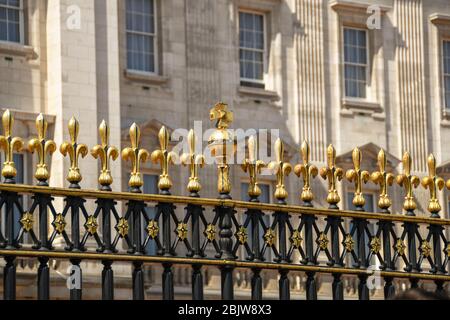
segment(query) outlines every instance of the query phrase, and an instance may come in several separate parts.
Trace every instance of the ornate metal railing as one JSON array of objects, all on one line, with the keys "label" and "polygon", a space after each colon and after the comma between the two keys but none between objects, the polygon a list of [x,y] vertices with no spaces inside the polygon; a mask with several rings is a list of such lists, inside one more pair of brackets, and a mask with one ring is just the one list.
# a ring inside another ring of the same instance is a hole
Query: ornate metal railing
[{"label": "ornate metal railing", "polygon": [[[172,184],[168,169],[175,155],[169,151],[169,134],[163,126],[159,134],[160,148],[151,154],[140,147],[140,128],[134,123],[130,129],[131,147],[122,150],[123,160],[131,161],[130,192],[115,192],[111,190],[112,179],[109,160],[118,158],[119,150],[108,143],[108,127],[104,121],[100,126],[101,144],[92,149],[91,154],[101,161],[100,190],[82,190],[79,184],[82,178],[77,161],[88,154],[88,147],[77,142],[78,123],[73,117],[69,123],[70,142],[63,143],[60,148],[62,155],[71,157],[68,177],[70,188],[57,188],[48,186],[49,172],[46,155],[56,151],[56,143],[46,140],[47,123],[41,114],[37,119],[38,138],[29,141],[29,151],[37,153],[38,163],[35,175],[37,186],[15,184],[16,170],[12,155],[23,147],[22,139],[12,136],[13,117],[7,110],[2,117],[4,133],[0,138],[0,146],[5,155],[2,173],[5,182],[0,185],[0,204],[2,227],[0,231],[0,254],[6,260],[3,282],[5,299],[16,299],[16,259],[20,257],[35,258],[39,261],[37,289],[39,299],[50,299],[50,278],[49,259],[65,259],[80,270],[82,260],[96,260],[102,263],[102,299],[114,299],[114,278],[112,264],[119,261],[133,263],[132,282],[133,299],[145,299],[143,264],[159,264],[163,265],[162,284],[162,298],[174,299],[173,269],[175,265],[192,265],[192,299],[203,299],[204,294],[202,269],[206,266],[218,267],[221,273],[222,299],[233,299],[233,271],[237,268],[251,269],[251,297],[256,300],[263,298],[261,271],[267,269],[279,270],[279,299],[290,299],[289,273],[298,271],[307,274],[306,299],[317,299],[316,276],[323,273],[333,275],[332,292],[333,299],[344,300],[343,275],[357,276],[359,298],[363,300],[370,298],[369,279],[375,272],[383,282],[385,298],[395,295],[394,280],[408,278],[413,288],[424,282],[434,283],[437,292],[444,293],[444,285],[450,280],[449,267],[450,246],[447,233],[450,221],[439,217],[438,191],[444,189],[445,181],[436,175],[436,164],[433,155],[428,158],[430,174],[422,180],[422,186],[430,190],[429,217],[416,216],[413,189],[419,186],[419,178],[411,174],[411,157],[406,153],[403,159],[403,174],[396,177],[386,171],[386,156],[382,149],[378,155],[379,171],[370,174],[361,169],[361,152],[356,148],[353,153],[354,169],[345,172],[336,166],[334,147],[328,147],[328,165],[320,170],[309,162],[309,146],[305,141],[301,148],[303,163],[294,167],[294,172],[303,179],[302,206],[288,205],[284,179],[291,173],[293,167],[284,160],[283,142],[278,139],[275,144],[276,160],[267,165],[277,176],[276,204],[259,203],[258,173],[266,164],[257,159],[257,140],[251,136],[248,143],[248,158],[241,167],[250,175],[249,202],[231,200],[228,155],[233,139],[227,128],[233,117],[224,104],[218,104],[211,112],[211,119],[217,120],[217,129],[208,142],[218,164],[218,189],[220,197],[216,199],[201,198],[198,172],[204,163],[204,156],[195,154],[195,134],[191,131],[188,138],[191,151],[181,157],[190,170],[188,186],[189,198],[169,194]],[[143,194],[140,163],[150,158],[161,166],[159,184],[160,194]],[[355,185],[354,204],[358,211],[339,210],[340,197],[336,186],[345,177]],[[370,180],[380,186],[378,205],[382,213],[364,213],[363,185]],[[312,202],[314,197],[311,182],[318,174],[328,182],[328,208],[314,208]],[[405,188],[404,214],[391,214],[388,189],[395,181]],[[74,287],[70,293],[71,299],[82,299],[82,287]],[[31,206],[24,208],[20,199],[24,195],[31,196]],[[54,202],[63,197],[62,210],[57,210]],[[147,212],[146,207],[154,207],[156,214],[151,218]],[[156,247],[156,255],[148,254],[149,243]],[[269,225],[264,215],[273,215],[273,220]],[[24,243],[24,234],[29,235],[30,243]],[[176,206],[186,208],[181,216]],[[95,249],[86,244],[93,239]],[[375,262],[378,270],[369,267]]]}]

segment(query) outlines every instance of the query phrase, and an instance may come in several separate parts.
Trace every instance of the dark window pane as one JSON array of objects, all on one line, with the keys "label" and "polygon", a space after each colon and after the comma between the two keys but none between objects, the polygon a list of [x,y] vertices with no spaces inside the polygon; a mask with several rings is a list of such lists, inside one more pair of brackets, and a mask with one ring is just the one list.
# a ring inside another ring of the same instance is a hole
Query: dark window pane
[{"label": "dark window pane", "polygon": [[[8,0],[8,4],[9,6],[13,6],[19,8],[20,6],[20,0]],[[3,2],[5,2],[4,0]],[[1,1],[0,3],[1,5]]]},{"label": "dark window pane", "polygon": [[5,20],[7,19],[7,15],[6,10],[8,9],[0,7],[0,20]]},{"label": "dark window pane", "polygon": [[0,21],[0,40],[6,41],[8,40],[7,33],[7,23],[3,21]]},{"label": "dark window pane", "polygon": [[11,41],[16,42],[20,42],[20,28],[19,24],[13,23],[9,23],[8,26],[8,40]]}]

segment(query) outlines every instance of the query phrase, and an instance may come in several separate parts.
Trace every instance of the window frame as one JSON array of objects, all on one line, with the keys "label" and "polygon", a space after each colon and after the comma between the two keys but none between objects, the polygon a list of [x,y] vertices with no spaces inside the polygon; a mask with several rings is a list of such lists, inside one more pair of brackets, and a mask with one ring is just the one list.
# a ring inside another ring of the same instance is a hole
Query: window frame
[{"label": "window frame", "polygon": [[[158,23],[157,0],[150,0],[153,1],[154,33],[150,33],[132,30],[127,29],[127,15],[126,4],[127,6],[126,0],[124,4],[125,6],[124,14],[125,16],[124,23],[125,21],[125,41],[126,61],[125,59],[126,70],[132,72],[136,74],[144,75],[159,75],[160,68],[159,67],[159,58],[158,37],[159,31],[158,27]],[[153,45],[154,51],[153,49],[154,63],[154,71],[147,71],[129,68],[128,63],[128,57],[129,53],[128,46],[128,33],[146,36],[153,37]]]},{"label": "window frame", "polygon": [[[445,59],[444,52],[444,44],[447,42],[450,48],[450,37],[443,37],[441,40],[441,71],[442,91],[443,107],[445,112],[450,112],[450,101],[448,102],[449,104],[447,105],[446,95],[447,91],[446,90],[445,83],[446,77],[448,77],[450,81],[450,73],[445,73],[445,68],[444,57]],[[447,92],[450,94],[450,91]]]},{"label": "window frame", "polygon": [[[370,42],[369,31],[365,28],[360,26],[356,26],[347,24],[341,24],[341,36],[342,42],[341,40],[342,69],[342,73],[343,83],[342,81],[343,97],[346,99],[361,100],[365,101],[369,100],[369,92],[370,94],[369,85],[370,78],[369,73],[371,64],[370,47],[369,40]],[[364,31],[366,39],[366,64],[354,63],[349,63],[345,61],[345,29],[359,30],[357,31]],[[361,97],[347,96],[346,93],[346,80],[345,73],[346,65],[349,65],[359,67],[365,67],[366,70],[365,75],[365,97]]]},{"label": "window frame", "polygon": [[[238,45],[239,51],[238,49],[239,72],[239,82],[241,86],[243,82],[244,83],[250,83],[258,85],[265,85],[267,81],[266,82],[268,64],[268,60],[267,56],[268,50],[267,16],[266,12],[255,10],[243,8],[238,8],[237,12],[238,18],[237,17],[238,29]],[[263,36],[264,46],[263,44],[264,49],[257,49],[253,48],[241,47],[240,40],[240,27],[241,23],[240,18],[240,12],[250,14],[259,15],[263,17]],[[241,65],[240,52],[242,50],[246,50],[251,51],[262,52],[263,56],[263,75],[262,80],[246,78],[242,77],[240,70]]]},{"label": "window frame", "polygon": [[0,43],[15,44],[25,45],[25,34],[24,13],[24,5],[23,0],[19,0],[19,7],[15,7],[7,5],[1,5],[0,3],[0,7],[8,9],[12,9],[20,11],[19,12],[19,41],[0,40]]}]

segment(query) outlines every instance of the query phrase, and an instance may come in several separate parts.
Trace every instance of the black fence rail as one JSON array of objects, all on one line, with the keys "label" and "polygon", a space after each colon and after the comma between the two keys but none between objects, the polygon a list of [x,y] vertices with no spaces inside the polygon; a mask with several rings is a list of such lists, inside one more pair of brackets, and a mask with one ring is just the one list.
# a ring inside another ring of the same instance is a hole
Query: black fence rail
[{"label": "black fence rail", "polygon": [[[305,142],[301,148],[303,163],[296,166],[293,171],[303,180],[302,206],[295,206],[286,204],[285,179],[293,167],[283,159],[284,151],[282,140],[275,141],[275,160],[268,165],[277,177],[276,204],[259,203],[258,173],[266,164],[257,159],[257,144],[254,136],[248,140],[248,158],[241,167],[250,175],[249,201],[235,201],[229,196],[231,188],[227,150],[233,149],[234,140],[227,129],[232,117],[225,104],[218,104],[211,111],[210,119],[217,120],[217,129],[210,138],[209,146],[218,163],[218,199],[201,198],[198,172],[204,163],[204,156],[195,154],[195,136],[192,131],[188,137],[190,152],[182,156],[182,162],[188,166],[191,174],[188,182],[189,198],[171,195],[172,182],[169,175],[169,168],[175,155],[168,150],[169,134],[163,126],[159,134],[161,148],[151,154],[140,147],[140,131],[136,123],[130,128],[131,147],[122,150],[122,158],[132,164],[129,186],[131,192],[115,192],[111,190],[110,159],[115,160],[119,155],[119,150],[108,145],[108,128],[103,121],[100,127],[101,144],[92,149],[91,154],[101,161],[100,191],[80,189],[81,174],[78,165],[78,159],[87,155],[87,146],[77,143],[78,123],[74,118],[68,123],[71,141],[61,144],[60,152],[70,157],[69,188],[48,187],[49,170],[46,164],[46,154],[56,151],[56,144],[45,139],[47,123],[41,115],[36,121],[39,137],[29,142],[29,151],[36,151],[39,160],[35,175],[38,186],[15,184],[16,171],[12,154],[23,146],[21,138],[13,138],[11,133],[13,118],[8,110],[3,116],[4,136],[0,136],[0,145],[5,155],[2,173],[5,182],[0,185],[0,213],[3,226],[0,231],[0,254],[7,261],[3,271],[4,299],[16,299],[16,259],[22,257],[38,259],[38,300],[51,298],[49,259],[61,259],[70,261],[82,283],[81,261],[96,260],[102,263],[102,299],[114,299],[114,277],[112,265],[120,260],[132,263],[132,282],[133,300],[145,299],[143,266],[148,263],[162,265],[162,299],[174,299],[174,265],[192,266],[192,298],[197,301],[204,298],[203,268],[212,266],[220,269],[222,300],[234,299],[233,272],[237,267],[251,270],[251,298],[257,301],[264,298],[261,270],[270,269],[279,271],[279,299],[291,299],[289,273],[299,271],[307,274],[306,299],[317,300],[317,275],[323,273],[333,275],[332,296],[336,301],[344,299],[343,275],[352,275],[358,277],[358,295],[361,300],[370,299],[370,277],[377,276],[383,281],[385,299],[395,296],[395,279],[408,279],[412,287],[418,287],[421,282],[433,282],[438,293],[445,294],[445,284],[450,281],[448,228],[450,220],[441,219],[438,193],[445,185],[444,180],[436,175],[436,164],[432,154],[428,160],[430,174],[422,180],[422,186],[430,190],[429,217],[416,216],[413,189],[419,186],[419,178],[411,174],[411,158],[407,152],[403,160],[403,174],[396,177],[385,171],[386,157],[382,149],[378,155],[379,171],[370,174],[361,169],[361,153],[357,147],[353,153],[354,169],[347,171],[345,177],[355,185],[353,203],[357,211],[339,210],[340,197],[336,187],[345,173],[335,165],[335,150],[331,145],[328,149],[328,165],[320,170],[309,162],[309,145]],[[149,157],[161,166],[159,184],[160,194],[143,194],[141,190],[143,183],[139,167]],[[382,213],[364,213],[363,185],[370,180],[380,186],[378,206]],[[314,208],[311,182],[319,173],[328,183],[328,208]],[[395,181],[405,188],[404,214],[392,214],[388,188]],[[70,299],[82,299],[82,286],[70,289]],[[29,206],[23,207],[23,197],[30,197]],[[62,198],[62,208],[54,204]],[[273,219],[265,219],[269,214]]]}]

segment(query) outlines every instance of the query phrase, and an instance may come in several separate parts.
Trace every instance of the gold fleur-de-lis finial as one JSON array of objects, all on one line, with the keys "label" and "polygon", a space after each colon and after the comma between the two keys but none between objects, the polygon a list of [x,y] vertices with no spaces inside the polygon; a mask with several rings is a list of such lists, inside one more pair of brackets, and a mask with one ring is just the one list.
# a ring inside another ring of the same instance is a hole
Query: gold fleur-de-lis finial
[{"label": "gold fleur-de-lis finial", "polygon": [[185,166],[189,166],[190,174],[187,190],[191,193],[191,196],[198,196],[198,193],[201,189],[201,185],[199,181],[198,170],[203,167],[205,163],[205,158],[203,154],[195,154],[196,148],[196,136],[193,129],[189,131],[187,139],[188,141],[189,153],[184,153],[181,158],[181,163]]},{"label": "gold fleur-de-lis finial", "polygon": [[156,150],[152,152],[151,157],[152,162],[157,163],[159,162],[161,167],[161,173],[159,177],[158,188],[164,193],[168,192],[172,186],[172,182],[169,173],[169,165],[174,163],[176,156],[175,152],[170,152],[168,151],[170,136],[165,126],[160,129],[158,136],[160,144],[160,149]]},{"label": "gold fleur-de-lis finial", "polygon": [[276,160],[269,163],[269,169],[273,171],[276,174],[277,182],[275,194],[276,199],[280,202],[284,202],[288,195],[288,193],[285,187],[285,176],[288,176],[292,172],[292,167],[289,163],[284,161],[284,145],[281,139],[279,137],[275,143],[274,148]]},{"label": "gold fleur-de-lis finial", "polygon": [[141,133],[139,127],[136,123],[133,123],[130,128],[129,133],[130,135],[131,147],[128,147],[122,150],[122,157],[124,161],[130,161],[132,166],[129,182],[129,186],[132,192],[139,193],[142,191],[140,189],[143,185],[143,181],[140,170],[140,166],[141,162],[145,163],[149,157],[149,153],[146,149],[141,149],[140,146]]},{"label": "gold fleur-de-lis finial", "polygon": [[99,133],[101,144],[93,147],[91,151],[91,154],[95,159],[99,159],[101,163],[101,170],[100,175],[98,179],[99,184],[102,186],[102,190],[107,191],[111,191],[110,185],[112,184],[113,180],[110,169],[110,158],[114,161],[118,158],[119,154],[119,150],[114,146],[109,146],[109,133],[110,135],[109,127],[104,119],[99,126]]},{"label": "gold fleur-de-lis finial", "polygon": [[36,167],[35,178],[39,181],[39,185],[43,186],[47,186],[50,175],[46,161],[46,154],[52,155],[56,151],[57,147],[54,141],[50,140],[46,140],[48,124],[42,113],[38,115],[36,121],[36,125],[38,137],[33,139],[28,142],[28,150],[32,153],[37,152],[38,159],[38,163]]},{"label": "gold fleur-de-lis finial", "polygon": [[354,183],[355,187],[354,197],[352,202],[355,207],[361,210],[365,204],[365,201],[362,190],[362,185],[368,182],[370,178],[369,172],[361,169],[362,154],[359,148],[355,148],[352,153],[352,157],[354,168],[346,172],[346,178],[350,181],[348,182]]},{"label": "gold fleur-de-lis finial", "polygon": [[388,194],[388,186],[392,186],[395,178],[393,174],[386,172],[387,160],[385,152],[382,148],[378,155],[378,161],[379,171],[373,172],[371,176],[371,180],[376,184],[380,185],[380,191],[378,203],[378,207],[383,210],[387,211],[392,204],[391,200]]},{"label": "gold fleur-de-lis finial", "polygon": [[337,209],[337,205],[340,201],[340,197],[336,187],[336,182],[341,181],[344,175],[343,169],[336,167],[336,151],[333,145],[330,144],[327,150],[327,167],[321,168],[320,173],[321,177],[325,180],[328,180],[328,192],[327,201],[331,208]]},{"label": "gold fleur-de-lis finial", "polygon": [[301,147],[301,154],[303,162],[302,164],[298,164],[294,169],[295,174],[299,177],[303,176],[303,187],[301,195],[301,199],[305,205],[311,205],[311,202],[314,198],[311,187],[311,183],[312,179],[316,177],[318,173],[318,168],[310,163],[310,148],[308,142],[304,141]]},{"label": "gold fleur-de-lis finial", "polygon": [[429,176],[422,178],[422,185],[425,189],[429,189],[430,193],[430,198],[428,207],[428,211],[431,213],[431,217],[436,218],[440,217],[438,213],[441,211],[441,206],[438,199],[438,190],[442,190],[444,188],[445,184],[444,180],[441,177],[437,176],[436,168],[436,160],[433,154],[429,154],[428,160]]},{"label": "gold fleur-de-lis finial", "polygon": [[60,151],[65,157],[69,154],[70,161],[70,165],[69,172],[67,176],[67,181],[71,183],[70,187],[75,188],[79,188],[78,184],[82,179],[78,163],[79,155],[83,158],[88,154],[88,147],[84,144],[78,144],[77,140],[79,132],[79,124],[78,120],[73,116],[68,123],[68,127],[70,138],[70,142],[64,142],[60,147]]},{"label": "gold fleur-de-lis finial", "polygon": [[407,215],[414,215],[413,211],[415,210],[417,206],[413,194],[413,188],[417,188],[420,183],[420,179],[416,176],[411,174],[412,162],[411,155],[406,151],[402,158],[403,168],[403,173],[397,176],[397,183],[405,189],[406,193],[405,199],[403,205],[403,209],[408,212]]},{"label": "gold fleur-de-lis finial", "polygon": [[13,155],[14,151],[20,152],[23,147],[23,140],[18,137],[12,137],[12,130],[14,122],[14,119],[9,109],[7,109],[3,114],[2,118],[3,130],[3,134],[0,138],[0,149],[4,151],[5,159],[3,164],[2,175],[5,179],[5,183],[14,183],[14,177],[18,174],[13,160]]},{"label": "gold fleur-de-lis finial", "polygon": [[249,179],[250,179],[248,191],[248,196],[249,194],[251,200],[256,200],[261,194],[261,190],[258,185],[258,181],[257,177],[261,172],[261,170],[267,165],[263,161],[258,159],[258,145],[257,138],[253,135],[248,138],[248,148],[249,158],[245,159],[241,167],[242,167],[243,171],[249,174]]}]

